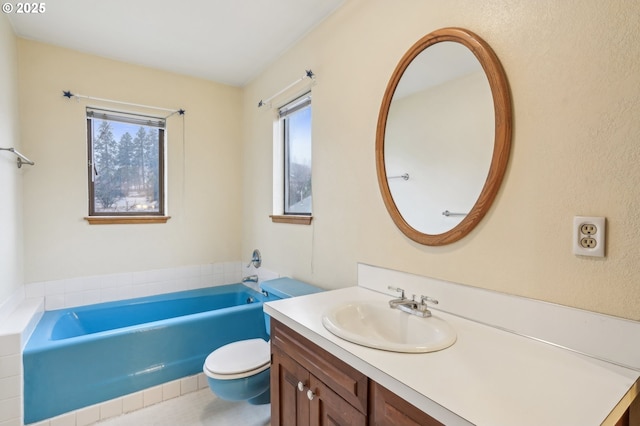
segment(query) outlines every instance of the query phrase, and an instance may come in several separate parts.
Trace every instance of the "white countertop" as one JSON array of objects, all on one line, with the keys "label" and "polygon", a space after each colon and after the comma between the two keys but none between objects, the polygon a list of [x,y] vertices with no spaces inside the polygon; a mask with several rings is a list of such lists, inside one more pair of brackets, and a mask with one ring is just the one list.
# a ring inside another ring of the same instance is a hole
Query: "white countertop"
[{"label": "white countertop", "polygon": [[434,310],[433,315],[449,322],[457,331],[457,342],[443,351],[420,354],[408,354],[389,352],[363,347],[338,338],[324,328],[321,319],[323,311],[336,303],[351,301],[388,303],[390,296],[361,287],[347,288],[266,303],[264,309],[270,316],[286,325],[447,425],[468,425],[507,426],[574,425],[579,426],[600,425],[640,377],[640,372],[602,361],[548,344]]}]

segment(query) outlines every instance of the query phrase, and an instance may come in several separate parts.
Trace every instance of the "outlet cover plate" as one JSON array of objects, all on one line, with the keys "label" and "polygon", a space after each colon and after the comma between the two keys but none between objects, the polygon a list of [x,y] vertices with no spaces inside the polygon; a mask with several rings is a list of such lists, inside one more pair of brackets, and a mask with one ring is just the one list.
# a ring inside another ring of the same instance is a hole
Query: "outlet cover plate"
[{"label": "outlet cover plate", "polygon": [[605,225],[606,221],[604,217],[575,216],[573,222],[573,253],[576,255],[598,257],[605,257]]}]

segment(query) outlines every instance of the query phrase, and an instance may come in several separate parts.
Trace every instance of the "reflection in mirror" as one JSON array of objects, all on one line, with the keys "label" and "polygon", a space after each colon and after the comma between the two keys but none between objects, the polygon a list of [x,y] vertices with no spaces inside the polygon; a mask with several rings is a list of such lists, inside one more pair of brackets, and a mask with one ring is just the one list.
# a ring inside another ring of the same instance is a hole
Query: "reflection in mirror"
[{"label": "reflection in mirror", "polygon": [[429,245],[441,245],[455,242],[469,233],[485,215],[497,193],[508,161],[511,139],[511,102],[506,78],[497,57],[484,41],[469,31],[458,28],[447,28],[432,32],[420,40],[404,55],[390,79],[380,110],[376,139],[376,162],[379,184],[385,204],[393,220],[403,233],[415,241]]},{"label": "reflection in mirror", "polygon": [[[472,208],[484,185],[491,161],[494,136],[493,102],[489,83],[480,63],[469,49],[459,43],[443,42],[434,45],[420,53],[406,69],[395,91],[389,110],[385,138],[385,164],[389,178],[389,188],[396,205],[409,225],[424,234],[440,234],[448,231],[460,223]],[[408,180],[392,178],[406,173],[410,176]]]}]

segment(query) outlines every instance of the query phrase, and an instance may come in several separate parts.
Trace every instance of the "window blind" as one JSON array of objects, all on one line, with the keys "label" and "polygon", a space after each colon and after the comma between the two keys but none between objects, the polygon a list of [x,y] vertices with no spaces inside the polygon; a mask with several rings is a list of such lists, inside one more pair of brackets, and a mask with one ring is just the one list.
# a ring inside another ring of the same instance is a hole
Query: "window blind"
[{"label": "window blind", "polygon": [[310,105],[311,103],[311,94],[310,92],[298,98],[284,106],[279,109],[279,117],[283,118],[296,112]]},{"label": "window blind", "polygon": [[130,124],[161,128],[165,129],[166,120],[163,118],[148,116],[139,114],[127,113],[116,111],[86,107],[86,113],[88,118],[111,121],[125,122]]}]

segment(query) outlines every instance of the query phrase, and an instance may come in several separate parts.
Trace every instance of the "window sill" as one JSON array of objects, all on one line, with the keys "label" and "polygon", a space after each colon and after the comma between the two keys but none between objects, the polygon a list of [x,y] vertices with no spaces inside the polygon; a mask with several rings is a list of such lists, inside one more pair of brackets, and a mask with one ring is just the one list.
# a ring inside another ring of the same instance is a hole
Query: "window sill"
[{"label": "window sill", "polygon": [[284,223],[304,225],[310,225],[312,220],[312,216],[308,215],[269,215],[273,223]]},{"label": "window sill", "polygon": [[121,224],[150,224],[165,223],[172,217],[168,216],[90,216],[83,218],[88,221],[90,225],[98,225]]}]

